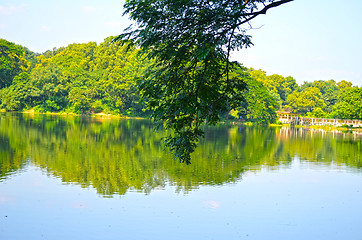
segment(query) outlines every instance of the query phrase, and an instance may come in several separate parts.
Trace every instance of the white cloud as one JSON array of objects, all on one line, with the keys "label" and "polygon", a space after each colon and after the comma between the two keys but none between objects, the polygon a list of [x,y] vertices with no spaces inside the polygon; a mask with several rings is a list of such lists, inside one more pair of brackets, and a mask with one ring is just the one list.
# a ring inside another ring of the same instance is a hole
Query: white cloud
[{"label": "white cloud", "polygon": [[22,12],[23,10],[26,6],[26,4],[17,5],[17,6],[10,4],[12,5],[4,6],[0,5],[0,15],[11,15],[15,13]]},{"label": "white cloud", "polygon": [[209,201],[205,201],[203,202],[205,207],[207,208],[214,209],[220,208],[220,204],[221,205],[219,201],[207,200]]},{"label": "white cloud", "polygon": [[117,27],[117,28],[125,26],[123,25],[125,24],[120,21],[111,21],[106,23],[108,25],[106,26],[113,27]]},{"label": "white cloud", "polygon": [[64,9],[64,6],[62,2],[55,2],[54,6],[55,8],[55,10],[60,11],[64,11],[65,7]]},{"label": "white cloud", "polygon": [[12,197],[6,196],[0,194],[0,205],[5,204],[10,204],[8,203],[13,204],[15,203],[15,201]]},{"label": "white cloud", "polygon": [[52,29],[48,26],[44,25],[40,27],[40,31],[45,32],[47,32],[51,30]]},{"label": "white cloud", "polygon": [[92,13],[90,14],[97,12],[98,10],[99,9],[93,6],[86,6],[82,8],[82,11],[86,13]]}]

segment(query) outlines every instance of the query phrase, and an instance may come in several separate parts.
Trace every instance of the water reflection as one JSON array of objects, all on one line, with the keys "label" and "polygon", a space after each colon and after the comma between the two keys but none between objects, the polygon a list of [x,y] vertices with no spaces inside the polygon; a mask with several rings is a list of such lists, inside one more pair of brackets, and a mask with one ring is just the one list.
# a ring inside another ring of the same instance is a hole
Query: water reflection
[{"label": "water reflection", "polygon": [[362,148],[360,135],[345,133],[331,133],[302,129],[250,127],[221,125],[205,129],[206,133],[201,145],[194,154],[192,164],[187,166],[172,159],[171,155],[164,151],[160,140],[166,133],[161,131],[154,133],[151,122],[143,120],[122,120],[100,119],[85,117],[68,117],[40,115],[14,114],[0,114],[0,182],[15,171],[21,171],[27,159],[33,164],[62,179],[63,182],[79,184],[84,187],[94,187],[100,195],[110,196],[114,194],[124,194],[130,190],[148,193],[157,188],[164,188],[166,184],[176,186],[177,191],[182,191],[186,192],[202,185],[219,185],[240,180],[245,172],[263,169],[276,169],[289,166],[295,157],[310,163],[326,166],[341,166],[360,171],[361,167],[360,161]]}]

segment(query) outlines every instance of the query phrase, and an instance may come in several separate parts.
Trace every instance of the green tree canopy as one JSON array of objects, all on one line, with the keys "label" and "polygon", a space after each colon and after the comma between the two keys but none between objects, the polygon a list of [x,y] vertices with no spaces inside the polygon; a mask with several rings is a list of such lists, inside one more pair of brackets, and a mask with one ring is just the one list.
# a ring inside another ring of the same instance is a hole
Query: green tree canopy
[{"label": "green tree canopy", "polygon": [[[274,122],[277,116],[275,111],[279,109],[279,105],[273,94],[269,90],[261,81],[257,80],[257,78],[254,74],[254,77],[247,78],[245,79],[247,86],[247,91],[245,91],[244,96],[245,100],[243,102],[236,110],[232,110],[230,114],[235,117],[239,118],[241,117],[246,120],[253,121],[260,123],[267,123]],[[260,71],[251,71],[254,72],[264,73],[266,72]]]},{"label": "green tree canopy", "polygon": [[339,113],[339,117],[346,119],[362,119],[362,88],[356,87],[352,87],[342,93],[341,99],[341,103],[338,108]]},{"label": "green tree canopy", "polygon": [[10,86],[12,82],[14,77],[20,73],[27,70],[29,66],[27,61],[25,58],[26,54],[23,47],[15,44],[4,39],[0,39],[0,89],[6,87]]},{"label": "green tree canopy", "polygon": [[247,82],[248,87],[248,91],[245,98],[245,102],[246,106],[244,108],[246,112],[246,115],[249,120],[256,121],[262,123],[267,123],[274,122],[277,116],[276,111],[279,107],[277,102],[264,86],[259,82],[255,80],[251,80]]},{"label": "green tree canopy", "polygon": [[[321,94],[321,99],[325,102],[326,106],[326,110],[329,114],[333,109],[333,106],[338,102],[339,88],[338,90],[337,84],[334,80],[330,80],[326,81],[322,80],[316,80],[318,81],[310,82],[305,82],[305,83],[301,85],[300,89],[303,91],[307,88],[311,87],[315,87],[319,89]],[[342,82],[343,86],[346,83]]]},{"label": "green tree canopy", "polygon": [[199,0],[176,0],[172,1],[164,0],[127,0],[124,6],[126,12],[136,23],[136,27],[121,35],[117,39],[131,39],[143,49],[148,52],[150,57],[156,59],[156,63],[146,79],[142,80],[139,85],[143,97],[152,113],[151,117],[157,122],[174,131],[173,135],[166,139],[166,143],[178,158],[183,162],[190,163],[190,153],[194,151],[199,139],[203,134],[199,127],[204,123],[215,124],[220,120],[220,116],[239,106],[243,98],[242,93],[246,86],[244,82],[246,75],[235,75],[231,76],[231,72],[238,68],[238,64],[229,60],[232,51],[251,46],[251,39],[242,25],[261,14],[265,14],[266,10],[294,0],[248,0],[244,1],[236,0],[207,1]]},{"label": "green tree canopy", "polygon": [[279,103],[279,107],[276,109],[280,109],[287,106],[287,100],[288,96],[298,89],[299,87],[294,78],[290,76],[286,77],[277,74],[267,75],[265,71],[259,70],[255,70],[251,68],[249,71],[252,77],[263,84],[269,91],[274,97],[277,102]]},{"label": "green tree canopy", "polygon": [[298,111],[302,113],[312,112],[315,108],[319,108],[323,109],[327,106],[321,98],[322,95],[317,87],[309,87],[300,92],[295,91],[294,93],[288,96],[287,101],[289,105],[294,111]]},{"label": "green tree canopy", "polygon": [[31,83],[30,78],[30,74],[26,72],[22,72],[13,79],[13,84],[7,88],[3,88],[0,92],[0,98],[2,101],[0,105],[0,108],[3,108],[9,111],[17,111],[30,106],[34,100],[38,95],[38,90]]},{"label": "green tree canopy", "polygon": [[[102,112],[120,115],[142,115],[143,107],[138,105],[139,95],[135,88],[136,77],[142,77],[142,72],[150,66],[150,60],[136,53],[140,50],[134,46],[112,42],[114,37],[109,37],[99,45],[94,42],[79,44],[71,44],[66,47],[55,48],[42,54],[35,58],[33,53],[21,46],[3,40],[8,45],[16,50],[17,55],[7,52],[7,58],[1,63],[5,70],[0,72],[6,76],[6,87],[0,89],[0,108],[10,111],[18,111],[30,109],[41,112],[73,112],[77,113]],[[26,65],[17,65],[9,60],[12,56],[15,60],[19,54]]]}]

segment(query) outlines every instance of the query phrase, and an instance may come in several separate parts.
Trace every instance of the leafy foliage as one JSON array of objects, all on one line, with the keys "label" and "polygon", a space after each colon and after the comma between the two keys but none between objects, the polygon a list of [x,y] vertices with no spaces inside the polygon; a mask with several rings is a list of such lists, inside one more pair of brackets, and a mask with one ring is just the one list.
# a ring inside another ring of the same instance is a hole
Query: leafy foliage
[{"label": "leafy foliage", "polygon": [[[194,150],[200,137],[203,133],[200,127],[203,123],[214,125],[219,121],[221,116],[238,107],[243,99],[243,92],[246,87],[245,81],[246,75],[232,75],[240,65],[229,60],[231,51],[252,46],[251,39],[242,25],[262,13],[257,13],[260,8],[271,2],[269,7],[276,6],[289,1],[228,1],[178,0],[174,1],[162,0],[128,0],[124,6],[126,12],[137,24],[136,28],[131,28],[129,32],[120,35],[118,39],[130,39],[137,44],[153,58],[157,61],[155,65],[144,80],[139,85],[143,97],[152,113],[151,117],[159,124],[173,130],[173,134],[166,139],[166,144],[182,162],[190,163],[190,155]],[[268,7],[264,8],[265,13]]]},{"label": "leafy foliage", "polygon": [[[267,123],[274,122],[276,118],[276,111],[279,107],[278,103],[274,96],[264,84],[255,77],[250,77],[245,79],[247,85],[247,89],[244,93],[244,100],[241,104],[237,109],[231,111],[230,115],[238,119],[242,119],[259,123]],[[250,75],[253,76],[253,74]]]},{"label": "leafy foliage", "polygon": [[247,82],[248,86],[248,91],[246,95],[246,99],[244,107],[246,114],[247,119],[261,123],[270,123],[275,121],[276,117],[276,111],[278,108],[278,103],[268,91],[266,87],[262,85],[263,84],[255,80]]},{"label": "leafy foliage", "polygon": [[290,76],[286,77],[276,74],[271,75],[267,75],[265,71],[259,70],[250,69],[249,71],[252,77],[263,84],[268,90],[272,95],[279,105],[278,110],[287,106],[287,100],[288,96],[298,89],[299,87],[295,79]]},{"label": "leafy foliage", "polygon": [[340,106],[339,104],[338,112],[339,110],[339,115],[341,118],[350,119],[362,119],[362,88],[355,87],[351,87],[351,88],[345,91],[341,97],[342,100]]},{"label": "leafy foliage", "polygon": [[19,52],[29,59],[28,63],[30,74],[26,71],[17,71],[18,76],[10,76],[10,85],[0,91],[0,107],[10,111],[17,111],[27,109],[33,109],[40,112],[72,112],[79,113],[100,112],[129,115],[142,115],[143,109],[138,103],[139,95],[135,88],[135,76],[141,76],[144,69],[149,67],[150,61],[138,55],[135,47],[112,42],[113,37],[109,37],[98,46],[93,42],[85,44],[72,44],[64,48],[54,49],[38,56],[36,60],[26,56],[35,56],[28,53],[25,48],[18,46]]},{"label": "leafy foliage", "polygon": [[10,86],[14,77],[20,73],[28,70],[30,64],[28,62],[25,58],[26,54],[23,47],[15,44],[4,39],[0,39],[0,89],[6,87]]},{"label": "leafy foliage", "polygon": [[[98,46],[96,43],[76,44],[46,52],[36,56],[24,47],[3,41],[6,46],[14,46],[18,52],[14,55],[11,51],[3,52],[6,59],[22,59],[12,63],[14,74],[7,78],[7,85],[0,90],[0,108],[10,111],[19,111],[30,109],[41,112],[73,112],[83,114],[101,112],[131,116],[145,116],[146,102],[153,118],[170,130],[164,139],[176,156],[186,162],[190,162],[189,154],[195,150],[200,137],[204,135],[202,124],[205,122],[212,125],[229,114],[251,121],[270,123],[276,118],[275,110],[295,111],[313,117],[344,118],[362,119],[360,106],[361,88],[354,86],[348,81],[321,80],[302,84],[298,86],[292,77],[285,77],[275,74],[268,76],[263,70],[245,69],[238,63],[226,61],[211,45],[208,52],[203,48],[199,52],[182,50],[187,57],[176,59],[159,61],[157,56],[149,55],[152,49],[141,50],[130,42],[114,42],[111,36]],[[191,53],[196,54],[196,58],[191,58]],[[150,60],[147,56],[154,56]],[[200,46],[194,46],[196,50]]]},{"label": "leafy foliage", "polygon": [[315,87],[310,87],[305,89],[301,92],[295,92],[289,96],[288,97],[287,101],[289,105],[292,109],[297,109],[301,112],[304,113],[311,112],[316,108],[322,108],[322,109],[326,107],[326,105],[322,99],[321,98],[321,94],[319,89]]},{"label": "leafy foliage", "polygon": [[30,84],[30,76],[27,72],[23,72],[16,76],[13,80],[13,84],[7,88],[2,89],[0,92],[0,98],[2,99],[2,103],[0,106],[9,111],[15,111],[20,110],[29,106],[32,102],[34,98],[38,93],[37,89]]}]

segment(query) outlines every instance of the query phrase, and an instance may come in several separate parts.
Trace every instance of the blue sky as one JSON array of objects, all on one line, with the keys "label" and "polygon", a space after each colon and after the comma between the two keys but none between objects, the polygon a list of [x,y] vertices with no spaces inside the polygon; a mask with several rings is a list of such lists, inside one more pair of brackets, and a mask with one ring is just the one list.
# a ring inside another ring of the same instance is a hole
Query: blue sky
[{"label": "blue sky", "polygon": [[[252,23],[253,30],[248,32],[253,38],[254,46],[234,53],[233,58],[241,62],[247,67],[264,70],[269,74],[277,73],[286,76],[293,76],[299,84],[308,81],[333,79],[337,81],[344,80],[350,81],[355,85],[362,86],[362,47],[361,43],[362,35],[362,0],[352,0],[345,2],[333,0],[295,0],[295,1],[270,10],[266,15],[256,18]],[[35,52],[42,52],[57,47],[66,46],[71,43],[83,43],[91,41],[102,42],[105,37],[119,34],[130,23],[126,16],[122,16],[122,11],[123,0],[0,0],[0,37],[24,46]]]}]

